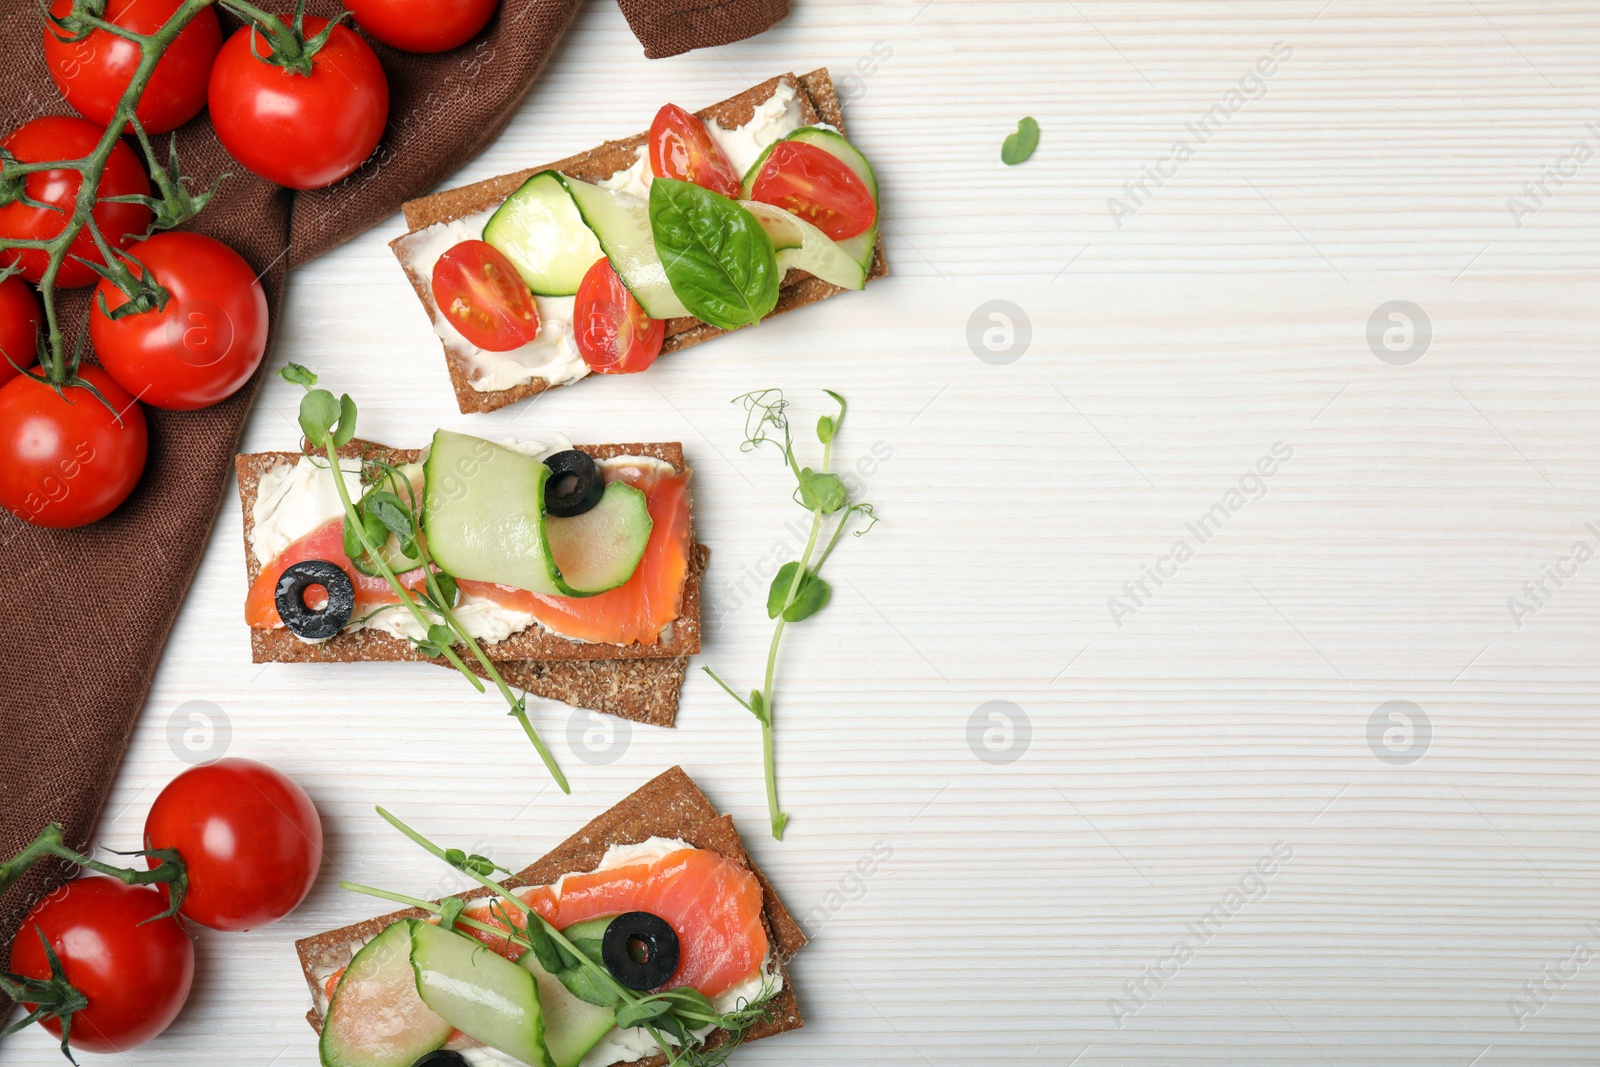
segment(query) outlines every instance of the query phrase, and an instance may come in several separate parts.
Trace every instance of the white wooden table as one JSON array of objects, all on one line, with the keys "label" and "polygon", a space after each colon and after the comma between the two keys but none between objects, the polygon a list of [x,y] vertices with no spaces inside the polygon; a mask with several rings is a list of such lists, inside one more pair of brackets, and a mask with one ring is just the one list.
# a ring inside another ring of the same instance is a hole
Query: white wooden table
[{"label": "white wooden table", "polygon": [[[590,4],[503,140],[460,173],[463,181],[558,157],[641,127],[664,99],[697,107],[786,69],[877,67],[852,84],[849,125],[884,181],[891,279],[661,363],[646,376],[594,382],[486,417],[457,415],[434,341],[387,248],[398,218],[294,275],[272,360],[307,363],[359,398],[366,437],[415,444],[440,425],[488,434],[683,441],[696,468],[696,524],[714,550],[706,663],[752,681],[770,631],[750,584],[796,510],[775,457],[741,455],[736,393],[779,384],[814,418],[826,386],[853,402],[839,457],[890,452],[867,482],[885,523],[836,555],[834,605],[791,633],[782,664],[779,768],[792,827],[781,845],[765,837],[756,725],[696,671],[676,731],[599,727],[555,705],[536,715],[575,782],[570,800],[557,794],[496,704],[431,668],[252,666],[247,660],[239,516],[230,500],[173,638],[101,827],[105,844],[134,848],[150,799],[194,754],[174,745],[196,710],[227,719],[227,751],[269,761],[303,781],[322,811],[329,841],[323,880],[291,919],[250,935],[201,934],[195,997],[166,1037],[116,1063],[307,1067],[317,1060],[291,940],[375,912],[334,885],[340,876],[425,894],[457,888],[370,813],[381,801],[448,841],[476,845],[515,867],[664,767],[681,762],[743,827],[753,852],[817,936],[794,968],[808,1027],[738,1054],[743,1064],[1592,1065],[1600,1033],[1600,890],[1596,629],[1600,562],[1563,562],[1575,541],[1600,550],[1600,365],[1596,361],[1600,151],[1600,11],[1580,0],[978,3],[800,1],[786,25],[738,46],[647,64],[613,6]],[[1032,341],[998,353],[969,346],[969,319],[993,299],[1024,309]],[[296,390],[271,384],[245,436],[250,450],[290,446]],[[1035,159],[1013,170],[998,163],[1000,139],[1026,113],[1045,131]],[[61,1062],[37,1030],[4,1044],[5,1065]],[[1574,572],[1538,606],[1522,589],[1556,566]],[[869,879],[851,873],[876,846],[893,854]],[[1271,477],[1244,478],[1278,447]]]}]

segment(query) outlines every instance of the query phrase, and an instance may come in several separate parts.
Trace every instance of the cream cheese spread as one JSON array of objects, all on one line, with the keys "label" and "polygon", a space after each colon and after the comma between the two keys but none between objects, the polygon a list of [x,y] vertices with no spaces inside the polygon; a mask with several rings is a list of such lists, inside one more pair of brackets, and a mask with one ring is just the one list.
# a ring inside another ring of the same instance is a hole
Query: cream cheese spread
[{"label": "cream cheese spread", "polygon": [[[607,1067],[612,1064],[634,1062],[660,1053],[661,1049],[643,1028],[614,1029],[583,1057],[579,1067]],[[726,1012],[782,991],[782,976],[770,948],[760,970],[712,1000],[718,1010]],[[602,871],[643,863],[652,863],[672,853],[694,847],[679,839],[655,836],[636,844],[611,845],[595,870]],[[522,1062],[500,1051],[483,1046],[458,1050],[475,1067],[525,1067]],[[465,910],[468,915],[481,915],[489,908],[487,901]],[[550,887],[558,896],[567,876],[563,874]],[[702,1037],[711,1030],[707,1028],[697,1033]]]},{"label": "cream cheese spread", "polygon": [[[570,384],[591,373],[577,350],[572,327],[574,298],[534,296],[541,323],[539,334],[532,342],[507,352],[491,352],[478,348],[461,335],[438,308],[433,313],[433,329],[451,352],[462,356],[471,368],[470,387],[479,392],[507,390],[541,377],[552,385]],[[731,162],[737,175],[743,175],[767,147],[801,126],[800,104],[794,86],[780,81],[772,97],[756,107],[750,121],[729,129],[713,120],[706,125],[710,134]],[[499,205],[471,215],[433,225],[401,238],[398,245],[409,268],[422,278],[430,279],[438,259],[453,246],[465,240],[481,239],[484,226]],[[639,147],[634,162],[596,184],[648,200],[652,174],[646,145]]]}]

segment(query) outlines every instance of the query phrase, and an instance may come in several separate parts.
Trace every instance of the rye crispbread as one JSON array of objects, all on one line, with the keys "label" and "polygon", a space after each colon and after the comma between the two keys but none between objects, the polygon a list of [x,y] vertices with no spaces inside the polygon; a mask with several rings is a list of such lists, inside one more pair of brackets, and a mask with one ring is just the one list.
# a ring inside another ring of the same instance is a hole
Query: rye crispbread
[{"label": "rye crispbread", "polygon": [[[638,148],[648,141],[648,133],[641,133],[544,166],[529,168],[407,202],[403,209],[410,232],[389,243],[432,322],[436,311],[430,280],[408,263],[404,250],[408,237],[431,225],[472,215],[501,203],[535,173],[553,169],[579,180],[598,182],[633,164]],[[781,83],[794,86],[803,124],[824,122],[845,133],[841,106],[826,68],[796,77],[791,73],[775,77],[697,113],[702,120],[716,119],[726,129],[749,122],[755,108],[769,99]],[[459,409],[464,413],[491,411],[557,387],[541,377],[506,390],[478,391],[471,386],[468,357],[441,341]],[[778,303],[768,317],[850,290],[829,284],[803,271],[791,270],[785,277]],[[690,316],[667,320],[663,353],[674,352],[726,332]],[[880,232],[868,280],[880,278],[888,273]]]},{"label": "rye crispbread", "polygon": [[[749,1041],[799,1028],[803,1023],[785,965],[806,943],[806,937],[765,876],[747,855],[731,818],[720,814],[680,766],[672,768],[656,777],[593,820],[541,858],[503,882],[508,886],[549,884],[564,874],[594,870],[610,845],[639,843],[653,836],[681,839],[693,846],[713,851],[751,870],[763,885],[763,919],[784,980],[784,989],[771,1001],[772,1017],[745,1034]],[[296,951],[314,1005],[305,1018],[318,1033],[327,1005],[324,983],[331,974],[347,965],[357,949],[399,919],[427,917],[421,909],[405,909],[296,941]],[[633,1067],[662,1067],[666,1060],[660,1056],[638,1061]],[[489,889],[477,888],[456,895],[469,901],[489,894]],[[720,1043],[720,1033],[710,1039]]]},{"label": "rye crispbread", "polygon": [[[483,649],[509,684],[530,694],[656,726],[673,727],[689,656],[700,651],[700,582],[710,550],[697,544],[686,579],[680,616],[657,646],[620,646],[571,641],[535,628]],[[269,630],[251,629],[252,660],[257,663],[290,662],[340,663],[374,661],[405,661],[431,663],[454,670],[446,661],[422,656],[409,642],[371,629],[341,635],[316,645],[300,640],[285,628]],[[262,568],[253,551],[254,507],[262,475],[276,464],[297,462],[303,452],[268,452],[235,457],[242,512],[248,583],[253,585]],[[681,472],[688,470],[678,443],[576,446],[598,459],[619,455],[642,455],[662,459]],[[396,464],[416,460],[417,450],[396,450],[357,440],[342,450],[342,455],[378,458]]]}]

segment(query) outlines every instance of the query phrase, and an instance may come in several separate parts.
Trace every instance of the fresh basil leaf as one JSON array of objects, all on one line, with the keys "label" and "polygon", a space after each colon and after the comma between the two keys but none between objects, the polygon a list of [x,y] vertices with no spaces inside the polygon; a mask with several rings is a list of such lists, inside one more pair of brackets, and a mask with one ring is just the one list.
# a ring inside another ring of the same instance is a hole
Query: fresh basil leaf
[{"label": "fresh basil leaf", "polygon": [[318,376],[301,365],[291,362],[279,371],[279,376],[289,383],[302,385],[307,388],[313,387],[317,384]]},{"label": "fresh basil leaf", "polygon": [[299,413],[299,424],[306,437],[314,446],[321,447],[325,445],[332,428],[340,417],[340,403],[329,391],[315,388],[302,398]]},{"label": "fresh basil leaf", "polygon": [[771,240],[752,214],[726,197],[689,182],[659,177],[651,185],[649,213],[654,241],[672,289],[692,314],[719,329],[730,330],[757,323],[776,306],[781,281]]},{"label": "fresh basil leaf", "polygon": [[337,428],[334,434],[334,444],[340,448],[354,438],[357,420],[357,408],[355,402],[347,393],[340,397]]},{"label": "fresh basil leaf", "polygon": [[1015,166],[1027,160],[1034,152],[1038,144],[1040,132],[1037,122],[1031,117],[1024,117],[1018,123],[1017,130],[1005,138],[1002,147],[1001,156],[1003,163],[1009,166]]},{"label": "fresh basil leaf", "polygon": [[653,1021],[664,1015],[670,1010],[671,1006],[667,1001],[655,998],[648,998],[624,1005],[617,1009],[615,1024],[619,1029],[630,1029]]},{"label": "fresh basil leaf", "polygon": [[799,490],[802,504],[809,510],[820,510],[827,515],[844,508],[847,498],[847,492],[841,479],[830,473],[818,473],[807,467],[802,470],[799,481]]}]

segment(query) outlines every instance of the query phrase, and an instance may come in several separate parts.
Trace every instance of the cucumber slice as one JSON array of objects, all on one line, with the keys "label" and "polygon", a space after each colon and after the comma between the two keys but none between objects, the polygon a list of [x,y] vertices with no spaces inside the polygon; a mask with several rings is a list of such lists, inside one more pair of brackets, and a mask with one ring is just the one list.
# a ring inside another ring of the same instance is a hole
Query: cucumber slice
[{"label": "cucumber slice", "polygon": [[508,257],[532,292],[544,296],[568,296],[576,293],[586,271],[605,254],[559,178],[553,171],[543,171],[531,177],[503,203],[484,227],[483,239]]},{"label": "cucumber slice", "polygon": [[452,1033],[453,1025],[429,1008],[419,996],[411,961],[413,919],[391,924],[357,952],[338,983],[324,1021],[319,1046],[322,1067],[411,1067],[419,1058],[442,1047]]},{"label": "cucumber slice", "polygon": [[798,217],[776,207],[749,200],[741,200],[741,205],[751,212],[768,235],[776,252],[800,248],[804,242],[804,233],[796,223],[801,221]]},{"label": "cucumber slice", "polygon": [[412,935],[410,961],[415,974],[416,989],[423,1002],[448,1023],[474,1039],[535,1067],[548,1067],[538,986],[531,974],[472,938],[426,923],[416,922]]},{"label": "cucumber slice", "polygon": [[654,244],[647,203],[637,197],[560,175],[555,175],[565,188],[617,273],[650,318],[663,319],[685,316],[690,313],[673,291]]},{"label": "cucumber slice", "polygon": [[599,1043],[615,1026],[615,1009],[591,1004],[572,995],[557,977],[552,975],[539,964],[536,954],[530,951],[523,954],[517,964],[532,974],[537,985],[545,1027],[545,1042],[551,1067],[577,1067],[585,1055]]},{"label": "cucumber slice", "polygon": [[644,492],[624,482],[614,481],[607,485],[599,502],[587,512],[567,518],[545,517],[545,530],[548,544],[557,568],[558,580],[570,596],[591,596],[621,586],[633,575],[646,549],[653,524]]},{"label": "cucumber slice", "polygon": [[550,469],[537,459],[475,437],[439,429],[435,434],[427,462],[423,526],[431,553],[442,569],[456,578],[492,582],[547,595],[565,595],[546,535],[543,494]]},{"label": "cucumber slice", "polygon": [[[878,184],[871,166],[863,155],[841,134],[836,131],[817,126],[807,126],[794,131],[780,140],[793,140],[811,144],[828,152],[850,167],[866,186],[876,204],[881,204]],[[860,234],[836,243],[841,249],[861,266],[864,273],[870,270],[875,253],[878,225],[876,218],[873,224]],[[743,180],[743,198],[749,201],[754,182],[772,149],[769,145],[747,171]]]},{"label": "cucumber slice", "polygon": [[838,243],[829,238],[813,225],[778,207],[760,202],[747,200],[739,202],[771,233],[775,229],[792,231],[800,239],[791,246],[779,249],[776,256],[779,269],[784,272],[792,268],[804,270],[825,281],[849,289],[863,289],[866,283],[866,268]]}]

